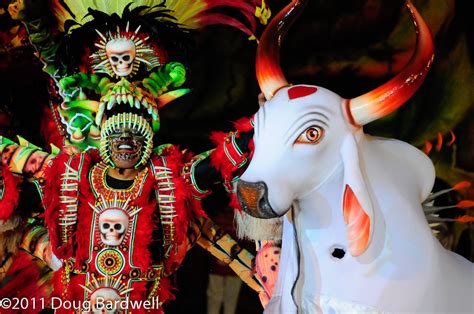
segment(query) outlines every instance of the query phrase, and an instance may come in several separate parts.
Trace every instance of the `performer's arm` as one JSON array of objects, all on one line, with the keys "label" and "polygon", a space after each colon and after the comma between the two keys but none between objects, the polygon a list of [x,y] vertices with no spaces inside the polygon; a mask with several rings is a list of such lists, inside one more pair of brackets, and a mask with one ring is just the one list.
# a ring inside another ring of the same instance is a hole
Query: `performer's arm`
[{"label": "performer's arm", "polygon": [[[250,287],[257,292],[260,293],[264,290],[263,286],[259,279],[255,276],[252,267],[254,260],[254,256],[248,251],[240,247],[236,241],[220,227],[215,224],[208,218],[201,217],[195,221],[191,228],[193,234],[193,238],[196,243],[211,253],[215,257],[229,266],[240,278],[244,282]],[[193,244],[190,240],[190,244]]]},{"label": "performer's arm", "polygon": [[249,119],[241,119],[236,124],[236,131],[227,133],[221,132],[217,132],[212,135],[212,138],[217,147],[212,150],[196,156],[186,164],[183,171],[183,175],[187,183],[191,185],[194,197],[200,200],[210,194],[210,190],[215,183],[221,182],[229,193],[233,193],[233,185],[245,168],[251,156],[253,144],[253,122]]},{"label": "performer's arm", "polygon": [[19,248],[40,259],[47,263],[54,270],[58,269],[61,263],[53,254],[50,245],[47,229],[43,226],[36,222],[35,216],[42,212],[42,188],[38,188],[34,183],[24,180],[19,176],[14,175],[6,168],[0,165],[0,225],[20,219],[23,226],[20,232],[22,234],[21,239],[18,244]]},{"label": "performer's arm", "polygon": [[0,223],[8,221],[11,217],[15,213],[24,219],[28,218],[43,212],[42,204],[43,186],[38,180],[31,180],[32,182],[26,180],[21,176],[16,175],[12,173],[8,166],[0,164]]},{"label": "performer's arm", "polygon": [[49,239],[48,230],[43,225],[28,224],[25,229],[23,235],[20,245],[21,249],[38,258],[44,261],[50,268],[54,270],[58,270],[62,266],[62,262],[54,255],[52,251],[51,246]]}]

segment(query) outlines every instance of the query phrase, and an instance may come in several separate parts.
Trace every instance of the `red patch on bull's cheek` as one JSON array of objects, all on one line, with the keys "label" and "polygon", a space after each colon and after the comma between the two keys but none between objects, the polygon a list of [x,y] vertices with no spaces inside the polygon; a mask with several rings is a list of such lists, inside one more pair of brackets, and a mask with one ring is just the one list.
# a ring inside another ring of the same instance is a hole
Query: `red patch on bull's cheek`
[{"label": "red patch on bull's cheek", "polygon": [[288,89],[288,95],[290,100],[298,98],[307,96],[316,92],[317,90],[317,88],[313,86],[295,86]]}]

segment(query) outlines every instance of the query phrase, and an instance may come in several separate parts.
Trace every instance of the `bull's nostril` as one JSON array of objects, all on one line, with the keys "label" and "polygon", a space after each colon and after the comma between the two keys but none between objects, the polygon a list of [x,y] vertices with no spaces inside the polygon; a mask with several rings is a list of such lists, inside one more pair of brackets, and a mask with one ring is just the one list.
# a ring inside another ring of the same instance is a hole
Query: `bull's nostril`
[{"label": "bull's nostril", "polygon": [[278,216],[273,210],[269,204],[267,194],[267,188],[265,182],[248,182],[241,180],[237,184],[237,194],[238,198],[243,210],[248,214],[254,217],[259,218],[274,218]]},{"label": "bull's nostril", "polygon": [[237,187],[238,196],[240,201],[244,206],[243,207],[255,210],[258,208],[258,204],[260,197],[261,199],[262,192],[259,185],[255,183],[251,183],[240,181]]}]

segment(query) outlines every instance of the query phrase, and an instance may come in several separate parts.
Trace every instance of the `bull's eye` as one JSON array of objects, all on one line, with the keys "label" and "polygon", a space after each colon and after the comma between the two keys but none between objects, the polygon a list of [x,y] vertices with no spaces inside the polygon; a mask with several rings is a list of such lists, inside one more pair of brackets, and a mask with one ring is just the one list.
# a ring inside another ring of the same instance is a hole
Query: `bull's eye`
[{"label": "bull's eye", "polygon": [[296,139],[295,144],[315,144],[319,142],[322,138],[324,134],[324,129],[318,126],[311,126],[301,133],[299,137]]}]

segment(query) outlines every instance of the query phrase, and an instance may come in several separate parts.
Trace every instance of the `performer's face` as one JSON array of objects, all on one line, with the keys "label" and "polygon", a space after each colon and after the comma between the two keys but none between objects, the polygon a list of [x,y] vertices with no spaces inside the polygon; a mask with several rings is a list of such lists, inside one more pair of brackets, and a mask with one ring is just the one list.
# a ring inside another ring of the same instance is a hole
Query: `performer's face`
[{"label": "performer's face", "polygon": [[109,137],[111,154],[111,158],[117,168],[122,169],[129,169],[133,168],[140,160],[143,153],[142,149],[145,141],[145,137],[135,131],[128,128],[124,128],[113,133]]}]

